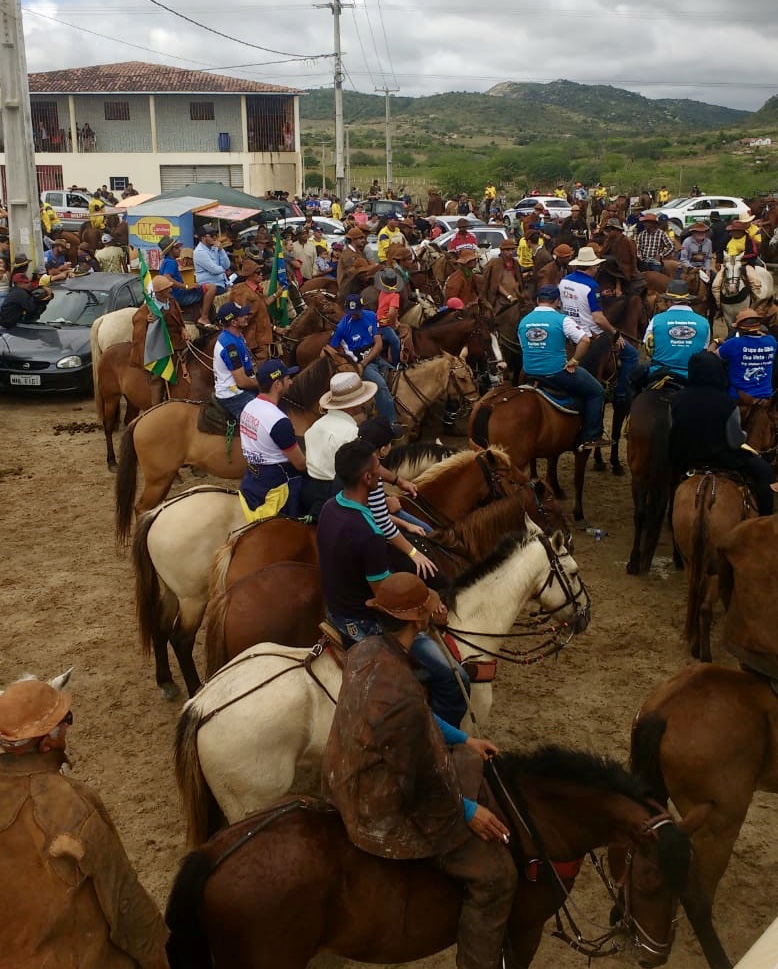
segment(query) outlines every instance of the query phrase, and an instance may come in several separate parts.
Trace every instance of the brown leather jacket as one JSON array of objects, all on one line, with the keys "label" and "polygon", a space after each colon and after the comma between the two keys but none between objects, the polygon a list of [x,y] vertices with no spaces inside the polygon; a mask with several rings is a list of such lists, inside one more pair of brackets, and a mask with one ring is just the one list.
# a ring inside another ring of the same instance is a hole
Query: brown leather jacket
[{"label": "brown leather jacket", "polygon": [[350,648],[330,735],[324,755],[322,779],[325,796],[339,809],[351,841],[359,848],[374,855],[396,859],[424,858],[444,854],[464,843],[471,835],[464,820],[462,794],[449,753],[429,707],[425,692],[415,676],[407,653],[393,636],[386,634],[368,638]]},{"label": "brown leather jacket", "polygon": [[24,969],[167,969],[164,944],[168,934],[158,909],[138,881],[111,820],[98,796],[83,784],[59,773],[65,755],[59,750],[44,754],[0,755],[0,883],[5,884],[10,903],[0,923],[0,966]]},{"label": "brown leather jacket", "polygon": [[473,274],[465,275],[461,269],[456,269],[447,279],[445,285],[445,296],[447,300],[456,296],[462,300],[466,308],[474,308],[477,304],[480,292],[480,286],[481,278]]},{"label": "brown leather jacket", "polygon": [[[500,255],[488,261],[482,275],[484,296],[493,309],[497,310],[498,302],[502,304],[505,300],[498,292],[505,270],[503,257]],[[523,283],[520,269],[516,258],[512,255],[511,266],[519,293],[523,290]]]},{"label": "brown leather jacket", "polygon": [[364,286],[368,284],[371,276],[379,267],[371,263],[359,252],[347,245],[342,252],[337,264],[336,278],[338,285],[338,300],[341,304],[349,294],[360,292]]},{"label": "brown leather jacket", "polygon": [[621,232],[614,231],[606,234],[605,240],[600,248],[600,256],[604,258],[609,255],[615,259],[625,279],[630,281],[638,274],[637,253],[634,241],[626,236]]},{"label": "brown leather jacket", "polygon": [[[137,309],[132,320],[132,347],[129,361],[134,365],[143,368],[144,362],[146,334],[149,324],[156,318],[145,304]],[[163,315],[168,328],[172,346],[174,350],[185,350],[187,338],[185,323],[179,304],[171,297],[168,310],[163,310]]]},{"label": "brown leather jacket", "polygon": [[266,347],[273,342],[272,324],[262,288],[253,289],[246,281],[233,285],[230,298],[240,305],[251,307],[251,313],[248,319],[248,326],[243,335],[250,350],[254,351],[260,347]]}]

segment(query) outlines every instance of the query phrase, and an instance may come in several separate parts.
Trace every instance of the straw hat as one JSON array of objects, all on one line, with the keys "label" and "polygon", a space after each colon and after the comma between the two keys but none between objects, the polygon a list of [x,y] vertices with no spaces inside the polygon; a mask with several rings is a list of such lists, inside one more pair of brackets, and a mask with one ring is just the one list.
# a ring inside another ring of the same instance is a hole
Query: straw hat
[{"label": "straw hat", "polygon": [[335,373],[330,380],[330,390],[321,397],[319,403],[320,408],[324,410],[345,410],[365,404],[373,398],[377,391],[377,384],[372,381],[363,381],[357,373],[353,372]]},{"label": "straw hat", "polygon": [[37,680],[25,680],[12,684],[0,697],[0,742],[18,742],[45,736],[61,722],[71,708],[71,696],[68,692],[56,690],[48,684]]},{"label": "straw hat", "polygon": [[192,260],[194,251],[192,248],[186,247],[182,247],[180,254],[180,259],[188,259]]},{"label": "straw hat", "polygon": [[592,267],[602,264],[605,260],[597,257],[593,247],[582,247],[579,251],[578,256],[574,259],[570,261],[569,266],[575,266]]},{"label": "straw hat", "polygon": [[368,607],[383,612],[401,620],[411,621],[424,618],[427,614],[436,612],[440,606],[440,598],[437,592],[427,587],[423,581],[414,574],[403,572],[398,572],[391,575],[381,583],[375,597],[365,601]]}]

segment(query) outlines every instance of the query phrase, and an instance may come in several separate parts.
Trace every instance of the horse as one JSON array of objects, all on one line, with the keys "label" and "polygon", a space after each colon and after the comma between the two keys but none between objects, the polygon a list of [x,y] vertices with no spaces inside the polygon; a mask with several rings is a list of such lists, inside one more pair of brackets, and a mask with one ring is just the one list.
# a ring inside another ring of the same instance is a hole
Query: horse
[{"label": "horse", "polygon": [[[166,948],[171,969],[266,969],[304,969],[319,951],[371,963],[396,964],[427,957],[455,942],[463,889],[428,862],[385,860],[354,848],[337,813],[322,802],[297,797],[226,829],[185,858],[173,884],[165,915],[171,934]],[[490,772],[498,777],[504,813],[513,833],[508,846],[520,875],[506,934],[503,963],[507,969],[529,966],[540,942],[545,921],[565,905],[580,866],[577,860],[600,846],[616,842],[624,848],[611,851],[611,870],[624,889],[611,930],[600,943],[600,956],[608,939],[626,933],[642,967],[666,963],[673,941],[673,919],[690,865],[689,823],[658,814],[641,784],[616,762],[590,754],[547,745],[528,754],[503,753]],[[580,951],[591,953],[598,946],[569,936],[558,915],[558,937]],[[297,900],[305,900],[305,918],[300,918]]]},{"label": "horse", "polygon": [[689,474],[676,489],[673,501],[672,524],[674,545],[688,572],[688,584],[685,635],[693,657],[706,662],[711,662],[710,637],[713,609],[718,596],[718,547],[722,538],[739,522],[758,514],[749,491],[741,479],[731,473],[707,470]]},{"label": "horse", "polygon": [[731,965],[713,929],[712,912],[717,886],[726,869],[755,790],[778,793],[778,701],[769,681],[751,672],[706,664],[687,666],[662,683],[642,705],[633,724],[631,742],[631,767],[662,805],[671,799],[677,810],[688,817],[695,816],[698,829],[693,837],[694,856],[688,892],[681,899],[712,969],[727,969]]},{"label": "horse", "polygon": [[325,332],[330,336],[343,314],[343,310],[329,294],[309,294],[308,305],[298,317],[286,328],[280,331],[277,336],[283,349],[284,358],[288,365],[299,365],[303,367],[312,361],[297,361],[298,349],[303,340],[312,334]]},{"label": "horse", "polygon": [[[219,552],[214,559],[205,643],[206,673],[209,677],[240,652],[255,643],[269,641],[288,646],[297,646],[316,639],[318,626],[325,613],[319,573],[300,574],[295,587],[293,581],[283,584],[278,578],[286,575],[280,565],[290,565],[292,560],[315,565],[318,559],[313,530],[309,529],[310,545],[295,553],[289,551],[289,542],[278,544],[285,550],[270,551],[266,540],[253,572],[236,577],[227,585]],[[530,497],[527,489],[475,510],[448,528],[437,529],[425,537],[422,548],[440,569],[438,581],[454,578],[470,564],[485,558],[506,534],[521,527],[526,514],[548,534],[567,529],[567,521],[552,495],[549,508],[539,504]],[[257,609],[257,603],[270,602],[277,588],[289,589],[284,601],[271,610]],[[401,555],[396,568],[409,567],[409,561]],[[272,567],[265,564],[268,557],[273,561]]]},{"label": "horse", "polygon": [[[247,525],[236,491],[208,486],[190,489],[138,517],[132,544],[132,561],[135,578],[135,607],[142,651],[147,655],[154,649],[156,683],[165,699],[174,699],[179,693],[168,662],[168,642],[173,648],[190,697],[201,685],[191,653],[209,598],[224,592],[228,584],[266,565],[285,560],[314,563],[318,561],[312,525],[284,518],[273,518]],[[426,492],[437,499],[441,496],[440,481],[451,483],[462,478],[465,483],[463,497],[474,509],[480,500],[489,500],[490,488],[496,495],[503,494],[501,478],[494,484],[480,471],[474,452],[464,452],[475,474],[468,475],[461,459],[450,463],[429,481],[417,484],[423,501]],[[391,450],[386,461],[404,478],[413,478],[440,459],[435,447],[419,454],[420,448],[402,445]],[[545,515],[545,526],[565,527],[564,517],[541,491],[531,491],[534,500],[525,502],[538,521]],[[443,509],[457,513],[464,505],[452,498],[443,504]],[[475,477],[482,490],[470,490],[466,479]],[[217,552],[221,569],[211,565]],[[492,455],[479,459],[487,464]]]},{"label": "horse", "polygon": [[398,420],[405,430],[406,437],[413,438],[418,436],[425,418],[439,400],[446,396],[447,400],[442,419],[445,424],[452,425],[457,417],[467,412],[478,398],[478,392],[470,369],[464,359],[444,352],[440,356],[425,360],[397,372],[397,377],[390,389],[394,397]]},{"label": "horse", "polygon": [[133,316],[137,311],[137,307],[128,307],[102,315],[95,320],[90,329],[90,348],[92,360],[93,384],[96,388],[98,381],[98,365],[101,355],[111,346],[118,343],[128,342],[132,340],[132,324]]},{"label": "horse", "polygon": [[[170,400],[152,408],[131,422],[122,439],[116,485],[116,536],[119,543],[125,542],[130,532],[133,510],[137,513],[150,509],[165,498],[181,466],[192,465],[210,474],[229,479],[241,479],[246,470],[238,433],[229,436],[202,433],[198,428],[199,402]],[[297,435],[301,436],[319,416],[319,399],[329,387],[331,374],[341,370],[356,370],[355,366],[339,356],[327,354],[295,377],[279,406],[291,419]],[[138,464],[144,474],[144,490],[135,505]]]},{"label": "horse", "polygon": [[[267,805],[290,789],[298,766],[320,764],[341,682],[341,670],[332,653],[292,648],[266,642],[247,649],[215,674],[184,707],[176,728],[175,755],[176,774],[185,814],[190,844],[199,843],[211,834],[218,815],[217,807],[231,823]],[[589,620],[589,600],[576,563],[564,545],[561,531],[546,539],[537,525],[527,521],[522,529],[507,536],[493,553],[455,580],[449,598],[448,627],[459,640],[459,650],[463,663],[485,654],[495,656],[502,636],[507,636],[527,603],[534,601],[557,630],[545,652],[557,652],[573,633],[585,630]],[[483,724],[491,706],[491,681],[475,682],[471,686],[472,719]],[[523,663],[527,657],[501,654],[504,660]]]},{"label": "horse", "polygon": [[741,310],[760,305],[769,305],[772,301],[774,286],[772,274],[764,267],[756,265],[746,267],[742,262],[740,255],[735,256],[724,253],[722,264],[722,268],[715,278],[712,287],[714,298],[728,329],[732,329],[736,317]]},{"label": "horse", "polygon": [[765,459],[770,463],[775,463],[778,447],[778,391],[769,398],[755,398],[739,389],[738,394],[738,402],[740,413],[741,425],[747,436],[747,443]]},{"label": "horse", "polygon": [[[129,342],[112,345],[101,357],[97,369],[98,378],[95,388],[95,405],[103,427],[106,443],[106,459],[109,470],[116,471],[116,461],[112,436],[118,425],[122,396],[127,400],[125,423],[129,424],[141,411],[148,410],[152,405],[150,373],[132,364],[130,359],[132,346]],[[207,333],[187,345],[182,354],[174,354],[176,381],[165,384],[169,399],[203,401],[213,394],[213,350],[218,334]]]}]

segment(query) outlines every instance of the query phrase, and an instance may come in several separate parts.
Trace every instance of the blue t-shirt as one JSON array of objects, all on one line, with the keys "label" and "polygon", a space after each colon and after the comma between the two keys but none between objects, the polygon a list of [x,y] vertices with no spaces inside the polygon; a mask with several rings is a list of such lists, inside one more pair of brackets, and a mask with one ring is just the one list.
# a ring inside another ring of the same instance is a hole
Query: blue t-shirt
[{"label": "blue t-shirt", "polygon": [[705,349],[710,341],[710,328],[707,319],[683,307],[672,307],[666,311],[655,316],[652,321],[653,339],[653,350],[650,372],[654,372],[660,368],[666,368],[684,378],[688,378],[688,361],[692,355]]},{"label": "blue t-shirt", "polygon": [[727,367],[729,382],[729,394],[736,398],[739,389],[755,398],[770,398],[772,394],[772,375],[775,355],[778,343],[772,335],[755,336],[748,334],[741,334],[725,341],[719,348],[719,355]]},{"label": "blue t-shirt", "polygon": [[546,376],[560,372],[566,366],[566,342],[563,327],[565,316],[561,313],[555,311],[535,309],[520,321],[517,332],[523,353],[523,366],[527,375]]},{"label": "blue t-shirt", "polygon": [[347,353],[359,361],[372,348],[375,336],[379,331],[378,319],[374,312],[367,310],[363,310],[359,315],[353,316],[347,313],[339,322],[329,342],[330,346],[337,348],[344,347]]},{"label": "blue t-shirt", "polygon": [[173,287],[173,294],[174,298],[178,298],[179,294],[186,289],[177,261],[171,257],[165,257],[160,264],[159,274],[169,276],[181,285]]}]

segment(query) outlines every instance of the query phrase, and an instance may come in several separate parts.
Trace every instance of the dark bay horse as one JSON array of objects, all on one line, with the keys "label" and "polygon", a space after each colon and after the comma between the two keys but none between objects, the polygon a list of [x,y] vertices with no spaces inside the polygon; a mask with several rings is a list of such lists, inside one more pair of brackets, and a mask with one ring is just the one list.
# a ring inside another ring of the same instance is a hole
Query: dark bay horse
[{"label": "dark bay horse", "polygon": [[[670,797],[677,810],[694,821],[694,857],[687,892],[682,895],[683,905],[712,969],[727,969],[731,965],[712,927],[712,909],[717,886],[725,871],[755,790],[778,793],[778,699],[768,680],[752,673],[711,664],[687,666],[661,684],[643,704],[632,727],[631,768],[648,786],[654,798],[665,805]],[[765,871],[764,878],[768,881],[773,874]]]},{"label": "dark bay horse", "polygon": [[[116,471],[116,461],[113,443],[113,434],[118,427],[122,396],[127,402],[124,424],[128,424],[142,411],[148,410],[152,405],[150,373],[130,363],[132,344],[120,343],[108,348],[100,357],[97,368],[97,383],[95,387],[95,405],[105,433],[108,470]],[[176,382],[167,384],[169,399],[203,401],[213,393],[213,350],[218,334],[205,334],[193,343],[189,344],[184,352],[173,356],[176,367]]]},{"label": "dark bay horse", "polygon": [[[166,951],[172,969],[303,969],[319,951],[373,963],[402,963],[430,956],[455,942],[462,889],[426,862],[384,860],[352,847],[337,813],[319,801],[294,798],[225,829],[183,860],[168,901],[166,918],[171,934]],[[507,754],[498,759],[505,816],[513,831],[510,849],[521,876],[507,928],[504,966],[510,969],[529,966],[539,944],[545,922],[562,907],[576,877],[569,862],[600,846],[615,842],[623,848],[612,852],[613,876],[621,881],[628,904],[619,906],[614,934],[626,934],[643,967],[663,965],[672,949],[674,912],[689,869],[690,848],[686,822],[676,823],[651,805],[641,785],[614,761],[556,747],[544,747],[529,755]],[[541,877],[529,875],[528,863],[531,858],[543,858]],[[567,863],[555,873],[550,870],[556,863]],[[305,917],[301,919],[299,905],[305,904]]]}]

